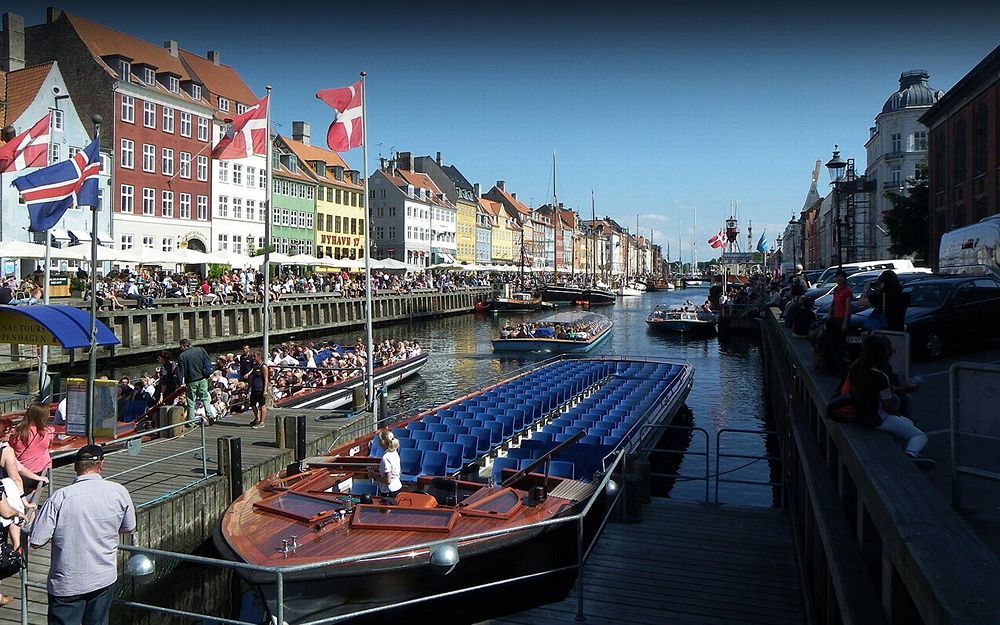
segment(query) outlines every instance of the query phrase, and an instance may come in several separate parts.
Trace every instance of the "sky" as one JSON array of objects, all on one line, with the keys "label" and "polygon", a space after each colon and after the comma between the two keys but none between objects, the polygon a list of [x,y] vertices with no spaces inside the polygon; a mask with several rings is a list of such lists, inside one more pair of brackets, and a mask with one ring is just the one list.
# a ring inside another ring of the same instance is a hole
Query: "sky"
[{"label": "sky", "polygon": [[[755,241],[763,228],[771,241],[802,208],[816,160],[829,161],[835,144],[863,170],[869,128],[906,69],[927,69],[932,87],[946,91],[999,44],[1000,2],[781,2],[682,2],[593,4],[585,2],[400,2],[192,3],[185,0],[131,4],[70,1],[55,6],[158,44],[170,38],[196,54],[216,49],[259,96],[271,84],[274,129],[290,135],[292,120],[310,122],[313,143],[323,145],[333,112],[313,96],[318,89],[350,85],[367,71],[369,170],[396,151],[441,156],[486,191],[498,180],[533,207],[552,200],[552,159],[556,155],[558,200],[589,219],[592,189],[597,216],[607,215],[661,244],[667,240],[689,261],[694,240],[703,260],[711,254],[706,243],[737,204],[743,232],[752,221]],[[44,21],[44,3],[8,0],[3,10],[21,14],[28,26]],[[363,171],[361,149],[343,155],[350,166]],[[819,192],[826,194],[830,178],[822,167]]]}]

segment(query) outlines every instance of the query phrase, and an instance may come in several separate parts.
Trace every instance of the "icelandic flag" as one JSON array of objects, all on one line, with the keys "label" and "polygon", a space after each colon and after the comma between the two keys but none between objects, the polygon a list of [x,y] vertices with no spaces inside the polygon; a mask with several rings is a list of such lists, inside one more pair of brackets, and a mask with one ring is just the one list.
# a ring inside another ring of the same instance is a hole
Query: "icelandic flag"
[{"label": "icelandic flag", "polygon": [[766,254],[770,243],[766,236],[766,229],[761,235],[757,243],[756,250],[762,254]]},{"label": "icelandic flag", "polygon": [[99,136],[84,150],[74,155],[71,159],[57,163],[16,179],[11,183],[19,190],[23,200],[28,205],[30,224],[29,230],[33,232],[45,231],[55,226],[69,208],[73,206],[98,206],[98,195],[100,164]]}]

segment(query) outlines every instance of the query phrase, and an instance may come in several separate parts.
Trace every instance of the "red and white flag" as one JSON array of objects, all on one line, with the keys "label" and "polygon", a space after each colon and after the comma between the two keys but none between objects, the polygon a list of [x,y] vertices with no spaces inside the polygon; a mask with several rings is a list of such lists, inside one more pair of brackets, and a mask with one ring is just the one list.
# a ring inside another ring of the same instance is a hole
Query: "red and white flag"
[{"label": "red and white flag", "polygon": [[709,246],[714,249],[719,249],[724,247],[726,243],[724,231],[720,230],[717,234],[708,240]]},{"label": "red and white flag", "polygon": [[245,158],[254,155],[262,155],[266,156],[268,136],[267,119],[268,95],[241,114],[234,118],[230,127],[226,134],[212,151],[212,159],[225,160]]},{"label": "red and white flag", "polygon": [[31,167],[44,167],[48,165],[49,136],[50,123],[48,114],[28,130],[17,136],[7,143],[0,147],[0,173],[7,173],[19,171]]},{"label": "red and white flag", "polygon": [[362,82],[360,81],[351,86],[342,88],[322,90],[316,93],[316,97],[335,109],[338,114],[328,129],[327,142],[329,149],[340,153],[364,145],[362,111]]}]

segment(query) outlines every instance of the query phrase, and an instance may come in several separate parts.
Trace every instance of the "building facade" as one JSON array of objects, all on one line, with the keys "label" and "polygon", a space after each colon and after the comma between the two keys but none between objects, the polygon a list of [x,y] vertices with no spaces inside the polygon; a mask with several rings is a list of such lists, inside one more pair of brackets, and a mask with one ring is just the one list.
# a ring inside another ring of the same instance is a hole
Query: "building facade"
[{"label": "building facade", "polygon": [[889,258],[890,241],[882,214],[893,206],[885,196],[886,192],[904,193],[907,186],[915,179],[924,177],[927,154],[928,128],[918,120],[943,95],[942,91],[931,88],[928,84],[929,74],[924,70],[912,70],[901,73],[899,80],[899,89],[889,96],[870,131],[870,137],[866,144],[867,160],[866,177],[874,183],[874,191],[868,204],[869,213],[863,217],[866,226],[864,238],[860,243],[867,254],[858,256],[858,260]]},{"label": "building facade", "polygon": [[535,239],[531,217],[531,211],[524,203],[517,199],[517,194],[506,190],[505,181],[499,179],[494,186],[482,198],[499,203],[503,208],[506,214],[498,222],[502,221],[506,223],[508,228],[514,230],[512,237],[512,260],[514,264],[522,264],[530,266],[533,262],[533,248]]},{"label": "building facade", "polygon": [[1000,213],[1000,140],[1000,46],[998,46],[934,104],[919,120],[929,128],[928,160],[930,261],[936,268],[941,234]]},{"label": "building facade", "polygon": [[[442,258],[450,256],[460,263],[475,263],[477,256],[477,221],[478,201],[474,185],[470,183],[455,165],[443,165],[441,152],[437,152],[436,157],[424,156],[413,159],[413,171],[426,175],[444,195],[448,203],[455,207],[454,222],[454,252],[448,242],[448,235],[452,226],[449,221],[450,215],[444,208],[439,213],[445,223],[440,231],[442,241],[435,242],[435,248],[440,247]],[[398,160],[408,166],[411,157],[410,153],[400,153]]]},{"label": "building facade", "polygon": [[477,203],[476,220],[476,249],[475,262],[478,264],[490,264],[492,261],[492,252],[493,246],[492,239],[495,228],[495,216],[481,205]]},{"label": "building facade", "polygon": [[[272,222],[271,243],[275,252],[289,255],[302,254],[315,255],[315,211],[317,182],[303,168],[294,154],[289,152],[282,153],[276,148],[273,152],[272,174],[271,215]],[[222,249],[229,249],[224,238],[221,242]]]}]

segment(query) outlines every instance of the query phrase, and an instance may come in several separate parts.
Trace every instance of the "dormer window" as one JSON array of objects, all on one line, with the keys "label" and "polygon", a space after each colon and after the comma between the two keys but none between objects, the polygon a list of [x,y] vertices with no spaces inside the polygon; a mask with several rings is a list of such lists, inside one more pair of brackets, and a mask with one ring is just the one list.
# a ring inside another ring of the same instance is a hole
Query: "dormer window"
[{"label": "dormer window", "polygon": [[175,93],[179,92],[180,85],[180,81],[178,77],[174,76],[168,76],[167,81],[167,87],[170,92]]},{"label": "dormer window", "polygon": [[190,93],[193,99],[198,100],[202,100],[202,90],[201,86],[196,84],[192,84]]},{"label": "dormer window", "polygon": [[143,82],[148,85],[154,85],[156,80],[155,74],[155,70],[151,68],[147,67],[143,69]]},{"label": "dormer window", "polygon": [[119,78],[123,80],[127,80],[131,73],[131,64],[128,60],[120,59],[118,61],[118,70]]},{"label": "dormer window", "polygon": [[290,155],[288,159],[288,167],[289,171],[293,173],[297,172],[297,159],[294,155]]},{"label": "dormer window", "polygon": [[247,106],[241,103],[237,103],[236,108],[236,110],[237,114],[241,115],[245,113],[247,109]]},{"label": "dormer window", "polygon": [[218,100],[218,106],[220,111],[227,112],[230,110],[229,100],[225,98],[220,97]]}]

